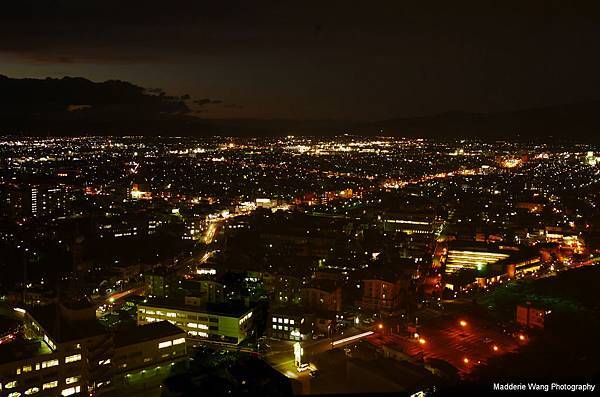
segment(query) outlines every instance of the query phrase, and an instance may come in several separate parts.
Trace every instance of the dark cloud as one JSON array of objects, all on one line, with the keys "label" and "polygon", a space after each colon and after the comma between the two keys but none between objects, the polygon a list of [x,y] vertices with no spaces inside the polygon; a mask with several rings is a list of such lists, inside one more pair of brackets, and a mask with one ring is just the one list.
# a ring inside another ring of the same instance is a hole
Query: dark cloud
[{"label": "dark cloud", "polygon": [[63,111],[73,104],[84,104],[92,108],[100,110],[110,109],[116,112],[136,109],[146,114],[185,114],[190,110],[181,98],[169,96],[162,91],[157,95],[148,93],[146,89],[128,82],[112,80],[98,83],[82,78],[75,78],[67,77],[59,79],[48,78],[44,79],[14,79],[0,75],[0,114],[8,115],[13,114],[44,114]]},{"label": "dark cloud", "polygon": [[145,88],[123,81],[109,81],[97,83],[83,78],[75,78],[67,77],[59,79],[15,79],[0,75],[0,112],[1,126],[6,132],[7,128],[25,129],[45,123],[49,129],[62,123],[73,124],[84,127],[91,124],[130,122],[184,118],[191,111],[181,98],[167,95],[161,91],[157,94],[150,94]]},{"label": "dark cloud", "polygon": [[193,103],[199,106],[210,105],[215,104],[219,104],[223,102],[222,100],[215,100],[207,98],[202,98],[204,99],[198,99],[193,101]]}]

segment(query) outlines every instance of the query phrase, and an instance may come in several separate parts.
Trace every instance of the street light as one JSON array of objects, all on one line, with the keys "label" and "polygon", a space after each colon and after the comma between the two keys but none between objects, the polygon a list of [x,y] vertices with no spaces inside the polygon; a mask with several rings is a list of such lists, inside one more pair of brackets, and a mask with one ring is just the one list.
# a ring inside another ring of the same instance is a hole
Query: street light
[{"label": "street light", "polygon": [[467,326],[467,322],[464,320],[460,320],[459,324],[461,325],[459,326],[465,327]]},{"label": "street light", "polygon": [[525,336],[526,335],[520,334],[519,335],[519,340],[524,341],[526,339]]},{"label": "street light", "polygon": [[497,352],[499,349],[497,345],[493,345],[492,350],[493,348],[493,351]]},{"label": "street light", "polygon": [[424,345],[426,342],[427,341],[423,338],[420,338],[419,340],[419,344]]},{"label": "street light", "polygon": [[467,364],[469,363],[469,360],[466,356],[463,360],[464,363]]},{"label": "street light", "polygon": [[383,324],[380,323],[378,326],[379,329],[383,329]]}]

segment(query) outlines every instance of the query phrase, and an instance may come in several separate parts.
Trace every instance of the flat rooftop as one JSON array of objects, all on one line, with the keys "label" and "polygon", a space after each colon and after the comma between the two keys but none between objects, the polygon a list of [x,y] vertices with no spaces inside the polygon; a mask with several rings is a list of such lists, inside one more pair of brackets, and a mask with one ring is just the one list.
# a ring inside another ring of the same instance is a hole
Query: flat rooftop
[{"label": "flat rooftop", "polygon": [[178,327],[166,321],[161,321],[144,325],[140,325],[116,330],[114,336],[114,341],[115,347],[121,347],[145,342],[153,340],[185,334],[185,332]]},{"label": "flat rooftop", "polygon": [[39,323],[55,342],[61,343],[83,339],[96,336],[108,334],[108,330],[99,322],[94,318],[88,320],[68,319],[66,315],[62,313],[56,304],[51,305],[27,309],[28,314]]},{"label": "flat rooftop", "polygon": [[29,340],[27,339],[18,339],[12,342],[4,344],[0,344],[0,364],[16,361],[25,360],[39,356],[52,353],[52,350],[47,346],[45,342],[40,339]]},{"label": "flat rooftop", "polygon": [[140,303],[139,306],[153,307],[157,307],[169,309],[216,315],[228,317],[240,317],[253,309],[249,308],[240,303],[208,303],[201,305],[186,304],[184,300],[179,300],[160,298],[150,298],[144,303]]}]

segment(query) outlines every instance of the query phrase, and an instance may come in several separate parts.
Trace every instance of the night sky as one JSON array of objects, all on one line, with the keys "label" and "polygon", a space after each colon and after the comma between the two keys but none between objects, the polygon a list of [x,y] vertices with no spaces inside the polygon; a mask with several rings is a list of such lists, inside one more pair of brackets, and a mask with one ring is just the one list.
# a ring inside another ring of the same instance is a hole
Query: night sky
[{"label": "night sky", "polygon": [[209,1],[38,1],[13,0],[0,11],[0,73],[13,78],[79,76],[96,81],[119,79],[147,88],[160,88],[171,96],[191,95],[190,107],[202,117],[372,120],[433,114],[454,110],[492,112],[599,99],[600,57],[598,50],[600,28],[598,7],[575,1],[420,2],[390,1]]}]

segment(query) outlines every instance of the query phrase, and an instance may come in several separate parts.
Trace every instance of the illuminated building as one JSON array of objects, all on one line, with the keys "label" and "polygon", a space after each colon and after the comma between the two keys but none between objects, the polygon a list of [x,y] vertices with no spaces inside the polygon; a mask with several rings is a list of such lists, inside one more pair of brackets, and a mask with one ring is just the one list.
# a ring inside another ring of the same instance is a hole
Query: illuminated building
[{"label": "illuminated building", "polygon": [[503,252],[496,246],[486,244],[482,244],[474,242],[468,243],[464,243],[451,242],[448,248],[446,263],[446,273],[453,273],[462,269],[483,270],[486,265],[492,264],[509,257],[510,252]]},{"label": "illuminated building", "polygon": [[363,293],[360,307],[364,310],[382,313],[391,314],[398,310],[407,290],[408,286],[407,280],[402,276],[389,272],[384,273],[386,274],[368,275],[362,281],[362,287]]},{"label": "illuminated building", "polygon": [[511,257],[499,263],[506,266],[506,273],[510,278],[528,273],[534,272],[540,269],[541,265],[541,259],[540,255],[536,254],[531,254],[533,255]]},{"label": "illuminated building", "polygon": [[310,340],[312,333],[312,316],[300,309],[288,308],[280,308],[272,310],[269,316],[270,321],[268,321],[267,328],[267,332],[269,336],[276,339],[300,341]]},{"label": "illuminated building", "polygon": [[402,211],[398,212],[386,212],[380,216],[383,223],[383,230],[386,232],[400,232],[408,234],[431,234],[435,233],[439,230],[440,224],[436,220],[433,212],[413,212]]},{"label": "illuminated building", "polygon": [[302,305],[309,308],[322,309],[339,312],[342,306],[342,292],[341,287],[331,280],[312,280],[310,285],[302,287],[300,290],[300,294]]},{"label": "illuminated building", "polygon": [[187,359],[186,332],[166,321],[162,321],[149,324],[126,328],[115,332],[114,339],[114,354],[111,360],[114,374],[112,381],[113,386],[125,386],[134,381],[145,376],[147,370],[155,381],[157,376],[166,377],[171,373],[171,366],[180,361]]},{"label": "illuminated building", "polygon": [[88,306],[75,305],[70,307],[60,304],[29,310],[16,308],[15,312],[23,321],[25,338],[0,346],[0,395],[15,397],[40,393],[64,396],[95,390],[101,385],[109,383],[111,375],[110,359],[112,355],[112,335],[96,321],[94,309]]},{"label": "illuminated building", "polygon": [[161,299],[149,299],[144,303],[139,304],[137,311],[138,325],[166,320],[185,331],[190,339],[232,345],[237,345],[253,332],[254,321],[253,316],[253,310],[242,305],[232,304],[203,304],[200,299],[186,296],[185,301]]},{"label": "illuminated building", "polygon": [[0,343],[0,397],[18,397],[32,395],[42,395],[65,396],[103,392],[128,385],[130,380],[144,372],[151,370],[155,380],[157,375],[169,376],[171,365],[187,358],[185,332],[167,322],[131,327],[111,333],[96,321],[93,308],[81,306],[68,307],[61,304],[48,306],[41,310],[26,310],[16,307],[15,312],[24,324],[23,337],[18,336],[5,343]]},{"label": "illuminated building", "polygon": [[593,151],[588,151],[585,156],[584,161],[585,163],[591,166],[593,166],[597,165],[600,161],[600,157],[595,155]]},{"label": "illuminated building", "polygon": [[255,202],[256,207],[261,208],[272,208],[277,205],[277,201],[269,199],[270,198],[257,198]]},{"label": "illuminated building", "polygon": [[140,190],[140,186],[138,184],[134,183],[129,191],[129,195],[131,199],[136,200],[148,200],[152,198],[152,193],[150,192]]},{"label": "illuminated building", "polygon": [[56,185],[45,183],[36,183],[34,184],[25,184],[21,185],[7,184],[0,186],[0,215],[12,217],[28,217],[59,216],[68,213],[73,195],[72,188],[64,185]]},{"label": "illuminated building", "polygon": [[325,203],[329,202],[333,200],[342,199],[350,199],[354,197],[355,195],[353,191],[354,190],[350,188],[339,191],[324,192],[323,197],[323,202]]},{"label": "illuminated building", "polygon": [[536,251],[526,247],[517,247],[475,242],[462,242],[454,241],[449,244],[446,265],[446,274],[455,275],[462,271],[471,271],[474,282],[482,286],[536,271],[541,267],[541,255]]}]

